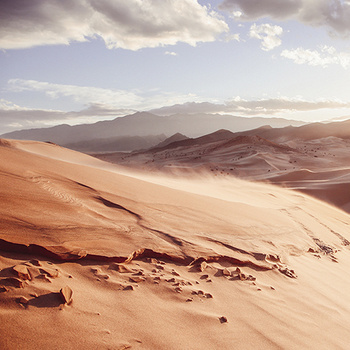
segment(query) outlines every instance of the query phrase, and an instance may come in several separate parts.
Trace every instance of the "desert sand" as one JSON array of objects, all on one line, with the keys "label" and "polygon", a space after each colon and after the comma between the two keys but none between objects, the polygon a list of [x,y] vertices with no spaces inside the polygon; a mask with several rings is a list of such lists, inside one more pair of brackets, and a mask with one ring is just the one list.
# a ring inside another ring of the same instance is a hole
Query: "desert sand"
[{"label": "desert sand", "polygon": [[349,154],[350,144],[349,121],[335,123],[323,124],[316,123],[300,127],[291,127],[276,129],[265,127],[241,133],[233,133],[227,130],[222,130],[194,139],[189,139],[159,147],[129,153],[113,152],[102,154],[94,154],[97,158],[133,169],[146,172],[153,171],[179,175],[197,173],[210,173],[216,177],[232,177],[276,184],[283,187],[300,191],[337,206],[350,213],[350,159]]},{"label": "desert sand", "polygon": [[[53,144],[30,141],[3,140],[0,145],[0,195],[2,202],[0,209],[0,349],[256,349],[348,349],[350,341],[350,306],[348,299],[350,288],[350,215],[343,210],[301,192],[262,182],[253,182],[231,176],[218,176],[218,171],[197,172],[189,176],[165,174],[129,170]],[[339,191],[337,198],[346,202],[346,193]],[[279,177],[278,182],[293,180]],[[334,179],[342,174],[339,168]],[[196,168],[196,163],[186,165]]]}]

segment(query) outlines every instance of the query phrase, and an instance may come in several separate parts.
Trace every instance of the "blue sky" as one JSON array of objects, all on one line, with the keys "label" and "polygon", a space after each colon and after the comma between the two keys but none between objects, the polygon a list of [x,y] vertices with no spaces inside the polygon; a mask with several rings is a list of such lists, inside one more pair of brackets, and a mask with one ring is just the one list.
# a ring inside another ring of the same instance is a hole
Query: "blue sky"
[{"label": "blue sky", "polygon": [[150,110],[161,114],[206,112],[221,113],[250,117],[255,116],[278,117],[314,121],[350,116],[350,1],[332,0],[130,0],[30,0],[1,0],[0,6],[0,133],[18,129],[48,126],[65,123],[70,124],[87,123],[113,118],[140,110]]}]

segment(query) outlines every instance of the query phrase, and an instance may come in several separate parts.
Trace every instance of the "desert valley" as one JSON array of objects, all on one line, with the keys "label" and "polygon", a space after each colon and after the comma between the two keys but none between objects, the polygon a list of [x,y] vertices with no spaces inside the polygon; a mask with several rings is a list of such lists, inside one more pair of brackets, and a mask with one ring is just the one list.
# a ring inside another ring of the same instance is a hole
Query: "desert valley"
[{"label": "desert valley", "polygon": [[67,149],[50,142],[1,139],[1,197],[4,204],[1,208],[0,267],[0,317],[2,321],[0,347],[4,349],[26,348],[93,349],[328,349],[346,349],[350,339],[350,306],[348,302],[350,251],[349,135],[346,123],[311,124],[295,127],[273,128],[266,126],[236,133],[222,129],[199,137],[190,138],[179,133],[148,149],[125,152],[92,152],[94,156]]}]

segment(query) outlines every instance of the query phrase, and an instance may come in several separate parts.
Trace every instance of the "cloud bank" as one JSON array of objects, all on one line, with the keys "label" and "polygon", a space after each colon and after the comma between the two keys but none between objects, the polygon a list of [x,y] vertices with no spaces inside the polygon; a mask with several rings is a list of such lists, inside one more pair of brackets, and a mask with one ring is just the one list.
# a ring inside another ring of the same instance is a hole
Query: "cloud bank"
[{"label": "cloud bank", "polygon": [[330,46],[324,46],[317,50],[311,50],[307,49],[299,48],[292,50],[282,50],[281,56],[291,60],[297,64],[305,64],[313,66],[320,66],[324,68],[330,65],[339,65],[346,69],[350,68],[350,53],[342,52],[338,52],[334,47]]},{"label": "cloud bank", "polygon": [[350,36],[350,2],[346,0],[260,0],[224,0],[219,7],[221,10],[228,11],[237,19],[245,21],[252,21],[261,18],[268,17],[277,20],[283,20],[292,19],[297,20],[305,24],[317,27],[326,26],[330,28],[331,32],[336,33],[341,36],[346,37]]},{"label": "cloud bank", "polygon": [[298,112],[313,111],[323,109],[329,109],[350,108],[350,103],[336,100],[326,100],[310,101],[299,99],[292,99],[284,97],[271,99],[247,100],[237,97],[222,104],[217,104],[206,102],[191,102],[152,110],[151,112],[160,115],[169,115],[179,113],[232,113],[237,115],[246,116],[271,115],[276,115],[280,113],[291,112]]},{"label": "cloud bank", "polygon": [[68,44],[72,42],[82,42],[94,37],[101,37],[109,49],[120,48],[132,50],[136,50],[147,47],[155,47],[174,44],[182,42],[194,45],[199,42],[213,41],[220,34],[228,31],[228,26],[218,14],[207,7],[200,4],[195,0],[75,0],[0,0],[0,49],[20,49],[43,45]]},{"label": "cloud bank", "polygon": [[79,111],[73,111],[67,112],[58,110],[25,108],[12,103],[4,99],[0,99],[0,134],[21,129],[38,128],[54,126],[60,124],[68,124],[72,125],[77,124],[92,123],[100,119],[100,120],[113,119],[119,116],[122,116],[136,112],[134,109],[121,109],[109,107],[98,104],[92,104],[88,107]]}]

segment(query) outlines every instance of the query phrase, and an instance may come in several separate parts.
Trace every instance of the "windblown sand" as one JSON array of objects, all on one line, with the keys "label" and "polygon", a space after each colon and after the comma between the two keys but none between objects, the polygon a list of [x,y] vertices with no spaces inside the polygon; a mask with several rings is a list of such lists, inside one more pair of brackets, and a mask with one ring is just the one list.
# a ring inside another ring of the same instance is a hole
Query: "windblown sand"
[{"label": "windblown sand", "polygon": [[0,149],[1,204],[0,213],[0,349],[254,349],[348,349],[350,341],[350,244],[350,216],[345,212],[304,194],[267,184],[249,182],[233,178],[220,178],[212,176],[174,178],[142,173],[126,175],[119,168],[82,154],[64,149],[56,145],[37,142],[1,140]]},{"label": "windblown sand", "polygon": [[[305,138],[294,139],[290,129],[269,129],[265,132],[273,132],[277,134],[270,141],[257,135],[249,136],[237,136],[229,131],[223,130],[195,139],[171,144],[164,147],[129,153],[111,153],[94,155],[103,160],[141,171],[147,172],[155,170],[170,174],[177,173],[180,177],[185,173],[209,173],[216,177],[233,177],[258,181],[268,182],[306,193],[350,212],[350,159],[349,155],[350,143],[349,136],[345,139],[332,136],[310,139],[310,132],[303,135]],[[337,125],[336,131],[348,130],[349,126]],[[266,129],[262,128],[262,132]]]}]

